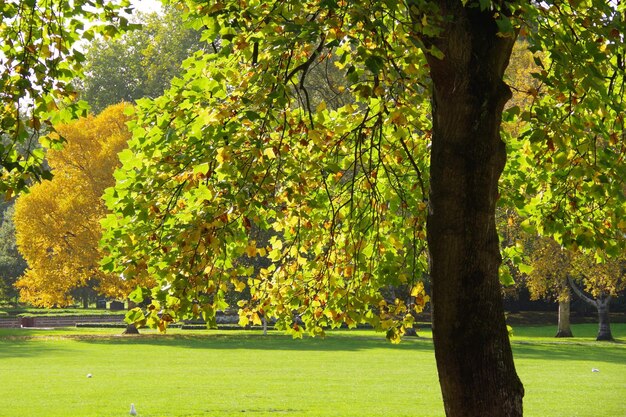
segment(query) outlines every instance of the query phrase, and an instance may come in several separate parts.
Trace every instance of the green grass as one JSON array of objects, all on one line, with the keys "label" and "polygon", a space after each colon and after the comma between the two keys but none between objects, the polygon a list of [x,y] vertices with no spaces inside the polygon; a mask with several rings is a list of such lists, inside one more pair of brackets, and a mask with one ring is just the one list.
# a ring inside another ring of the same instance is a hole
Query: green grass
[{"label": "green grass", "polygon": [[[138,337],[119,337],[120,329],[78,329],[44,330],[0,329],[0,415],[8,417],[127,416],[132,401],[141,416],[312,416],[444,416],[430,335],[424,331],[419,339],[408,339],[399,345],[391,345],[380,335],[369,331],[333,332],[324,340],[316,339],[294,340],[274,332],[267,337],[251,332],[172,331],[167,337],[146,332]],[[612,327],[618,343],[597,342],[593,340],[597,326],[578,325],[573,328],[576,339],[552,339],[554,327],[516,327],[513,344],[517,368],[526,388],[525,415],[533,417],[626,417],[626,324],[617,324]]]}]

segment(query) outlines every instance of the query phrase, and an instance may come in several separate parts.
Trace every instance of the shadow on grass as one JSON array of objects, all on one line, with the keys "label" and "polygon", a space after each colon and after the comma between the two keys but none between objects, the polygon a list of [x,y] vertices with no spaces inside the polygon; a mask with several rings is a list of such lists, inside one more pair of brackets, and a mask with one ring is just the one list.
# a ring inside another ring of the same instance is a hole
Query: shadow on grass
[{"label": "shadow on grass", "polygon": [[282,351],[359,351],[373,349],[406,350],[433,350],[432,340],[424,338],[408,338],[402,343],[395,345],[387,341],[383,335],[374,333],[370,336],[352,335],[331,335],[323,339],[307,337],[301,340],[277,333],[265,336],[258,334],[247,335],[243,334],[230,335],[226,334],[204,334],[151,335],[104,337],[80,337],[72,338],[85,343],[105,345],[125,344],[130,345],[141,345],[166,346],[196,349],[231,350],[236,349]]},{"label": "shadow on grass", "polygon": [[18,339],[8,339],[0,340],[0,362],[2,359],[15,358],[26,358],[43,355],[54,354],[64,351],[64,349],[55,344],[47,343],[46,344],[38,342],[32,339],[24,338]]},{"label": "shadow on grass", "polygon": [[620,364],[626,364],[626,343],[620,342],[597,342],[593,341],[585,342],[547,342],[515,341],[512,345],[515,359],[530,359],[552,361],[582,361],[605,362]]},{"label": "shadow on grass", "polygon": [[[369,334],[361,332],[356,334],[349,331],[329,332],[326,338],[314,338],[305,336],[302,340],[295,339],[278,331],[272,332],[266,336],[256,333],[239,332],[227,333],[219,333],[157,334],[124,335],[106,334],[69,334],[65,332],[25,332],[17,330],[13,332],[0,331],[0,360],[4,357],[23,357],[49,353],[60,346],[53,341],[73,341],[95,345],[157,346],[196,349],[231,350],[236,349],[282,351],[359,351],[374,349],[405,350],[433,350],[432,338],[406,337],[401,344],[395,345],[385,339],[384,334],[372,332]],[[50,341],[50,343],[40,343],[43,341]]]},{"label": "shadow on grass", "polygon": [[[136,336],[126,336],[107,334],[74,334],[47,332],[10,332],[2,331],[0,335],[0,358],[37,356],[64,350],[63,345],[54,341],[61,340],[104,346],[124,345],[129,346],[159,346],[192,349],[225,350],[306,351],[363,351],[368,350],[433,351],[432,339],[407,337],[398,345],[394,345],[387,341],[382,333],[357,331],[353,332],[348,331],[330,332],[326,339],[306,337],[302,340],[294,339],[279,332],[272,332],[266,336],[257,333],[235,332],[231,334],[222,332],[218,333],[156,334],[143,334]],[[513,340],[512,344],[515,357],[519,359],[527,359],[569,361],[587,360],[597,362],[626,363],[626,344],[623,339],[616,342],[596,342],[592,338],[575,340],[546,338],[545,332],[530,331],[535,337],[527,335],[521,340]],[[50,343],[41,343],[49,339]]]},{"label": "shadow on grass", "polygon": [[519,358],[554,360],[583,360],[618,363],[622,364],[626,363],[626,340],[623,336],[626,332],[626,324],[622,323],[612,324],[613,334],[616,338],[614,342],[599,341],[595,340],[597,332],[597,324],[583,324],[571,325],[575,338],[559,338],[553,337],[556,332],[557,326],[514,326],[514,336],[512,343],[515,356]]}]

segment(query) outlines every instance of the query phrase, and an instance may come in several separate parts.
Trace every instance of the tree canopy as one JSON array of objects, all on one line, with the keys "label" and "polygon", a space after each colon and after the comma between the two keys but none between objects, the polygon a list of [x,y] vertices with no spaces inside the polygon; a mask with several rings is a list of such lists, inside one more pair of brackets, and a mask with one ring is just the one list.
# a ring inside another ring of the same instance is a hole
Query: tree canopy
[{"label": "tree canopy", "polygon": [[[325,327],[369,322],[396,340],[411,323],[411,310],[422,310],[426,297],[419,282],[427,271],[432,275],[436,354],[448,415],[521,415],[522,389],[513,367],[503,316],[498,275],[501,256],[495,227],[495,203],[517,206],[525,228],[554,236],[561,244],[599,249],[611,256],[622,248],[624,197],[621,157],[624,144],[624,4],[593,0],[547,3],[483,1],[311,1],[187,3],[189,24],[204,30],[203,39],[221,43],[217,53],[199,52],[185,63],[184,73],[160,99],[139,101],[130,149],[124,153],[116,187],[106,191],[107,206],[114,212],[105,221],[108,256],[103,267],[132,276],[151,276],[159,282],[151,294],[169,318],[203,314],[207,318],[224,306],[224,283],[246,280],[253,298],[239,307],[244,322],[268,314],[295,336],[305,331],[322,335]],[[538,69],[532,73],[538,84],[527,87],[531,105],[503,108],[512,93],[502,80],[517,35],[524,37]],[[335,107],[312,95],[307,80],[312,69],[332,65],[344,72],[343,83],[327,77],[327,90],[352,98]],[[414,298],[387,303],[380,290],[391,283],[410,285]],[[258,273],[237,260],[244,256],[264,256],[272,263]],[[500,136],[501,120],[520,122],[519,137]],[[258,245],[251,233],[258,227],[273,234],[268,245]],[[508,152],[511,156],[499,191],[498,183]]]},{"label": "tree canopy", "polygon": [[[625,4],[595,0],[547,2],[468,0],[413,1],[310,0],[190,2],[186,2],[186,20],[217,48],[196,52],[161,98],[139,101],[130,149],[120,155],[123,166],[116,174],[117,184],[105,194],[112,214],[106,218],[107,271],[133,279],[154,278],[152,322],[163,327],[169,319],[202,314],[208,319],[224,306],[225,283],[249,286],[252,300],[240,306],[242,319],[256,321],[260,315],[272,316],[294,335],[324,333],[324,327],[369,322],[396,341],[427,301],[420,281],[425,271],[431,275],[435,348],[446,413],[451,416],[521,416],[523,389],[514,367],[502,306],[498,273],[501,261],[495,217],[496,204],[515,204],[525,227],[553,237],[562,245],[597,249],[598,256],[614,257],[623,247],[624,190],[623,185]],[[1,119],[11,138],[26,142],[17,106],[25,91],[38,92],[20,70],[36,77],[38,62],[19,62],[41,48],[29,41],[6,49],[7,65],[1,91],[13,102]],[[528,89],[532,105],[503,110],[512,93],[503,80],[517,35],[526,38],[538,69],[534,74],[540,85]],[[3,32],[45,39],[53,9],[32,7],[32,15],[12,3],[3,9]],[[313,69],[332,65],[343,71],[343,83],[327,75],[325,91],[350,98],[333,102],[324,95],[314,95],[308,79]],[[4,189],[22,188],[24,164],[10,165],[20,157],[10,152]],[[408,285],[412,298],[386,301],[380,291],[390,284]],[[518,138],[501,135],[502,120],[524,121]],[[246,257],[265,256],[271,263],[257,273],[240,259]],[[44,81],[66,95],[65,84],[43,66]],[[82,31],[80,18],[61,28],[71,41]],[[37,112],[56,107],[42,95],[32,94]],[[258,245],[254,234],[259,228],[271,236],[267,245]],[[62,2],[63,16],[82,12]],[[14,16],[30,16],[25,30]],[[507,153],[511,156],[499,188]],[[105,5],[107,19],[116,13]]]},{"label": "tree canopy", "polygon": [[[204,40],[222,39],[219,53],[199,53],[186,63],[184,74],[161,99],[140,102],[132,149],[124,154],[121,174],[130,178],[107,194],[110,208],[130,215],[109,217],[112,258],[105,265],[111,269],[115,258],[124,272],[155,275],[185,292],[184,312],[207,290],[208,304],[220,303],[220,284],[250,274],[231,260],[243,254],[253,256],[268,254],[275,265],[250,282],[260,294],[270,296],[284,312],[291,303],[328,323],[353,320],[340,312],[378,310],[379,299],[369,297],[388,282],[413,282],[427,270],[424,245],[428,181],[428,153],[431,131],[429,92],[431,88],[424,52],[440,59],[442,53],[434,43],[424,44],[425,39],[440,32],[435,3],[421,11],[418,6],[375,2],[366,14],[362,3],[320,2],[238,6],[227,2],[190,9],[189,20],[205,28]],[[518,120],[526,127],[519,138],[508,137],[508,147],[515,152],[506,174],[504,197],[518,205],[530,224],[568,244],[617,250],[623,204],[620,157],[624,78],[619,36],[623,23],[619,9],[605,5],[583,13],[586,1],[569,5],[521,6],[515,19],[496,13],[501,37],[512,37],[521,29],[535,55],[537,86],[527,87],[531,105],[510,107],[506,120]],[[339,97],[349,93],[356,101],[334,110],[311,99],[305,83],[310,68],[329,64],[345,72],[347,88],[327,82]],[[316,296],[324,288],[323,298],[341,299],[343,292],[355,294],[343,308],[337,308],[336,321],[300,301]],[[276,232],[271,245],[259,248],[249,237],[251,223]],[[153,237],[143,247],[118,245],[120,235]],[[278,294],[280,286],[264,287],[273,280],[298,290],[292,294]],[[135,271],[131,259],[143,253],[147,266]],[[551,169],[535,170],[538,162],[549,164]],[[192,277],[205,275],[198,287]],[[409,22],[417,13],[421,20]]]},{"label": "tree canopy", "polygon": [[199,43],[200,32],[189,28],[182,23],[182,12],[173,6],[165,8],[163,13],[140,14],[134,18],[142,25],[141,29],[130,31],[114,39],[98,39],[93,41],[85,53],[84,78],[77,80],[80,98],[88,102],[92,111],[97,114],[106,107],[124,101],[132,103],[137,99],[144,97],[157,98],[169,86],[170,80],[179,74],[181,63],[194,52],[202,48],[205,43]]},{"label": "tree canopy", "polygon": [[105,214],[104,202],[100,199],[104,189],[114,183],[113,172],[118,163],[117,154],[125,147],[130,134],[125,124],[129,119],[124,113],[128,105],[119,104],[108,108],[96,117],[85,117],[55,129],[68,139],[62,150],[49,150],[47,157],[54,177],[50,180],[32,186],[28,193],[16,199],[15,222],[18,248],[28,263],[27,273],[16,282],[21,300],[37,306],[64,306],[72,303],[72,289],[93,285],[99,293],[123,299],[132,288],[132,284],[121,279],[118,274],[104,273],[99,269],[101,228],[98,220]]},{"label": "tree canopy", "polygon": [[52,130],[52,125],[84,113],[86,109],[84,103],[75,101],[76,93],[71,82],[81,71],[84,57],[77,43],[82,40],[91,40],[100,35],[113,36],[131,26],[122,12],[131,12],[126,0],[119,2],[82,0],[69,2],[64,0],[46,1],[18,0],[5,2],[0,5],[0,37],[3,41],[0,47],[0,97],[3,104],[0,110],[0,192],[9,196],[18,192],[34,181],[50,177],[43,164],[44,152],[38,147],[30,146],[38,141],[41,134],[48,135],[41,140],[50,146],[62,142],[62,138]]}]

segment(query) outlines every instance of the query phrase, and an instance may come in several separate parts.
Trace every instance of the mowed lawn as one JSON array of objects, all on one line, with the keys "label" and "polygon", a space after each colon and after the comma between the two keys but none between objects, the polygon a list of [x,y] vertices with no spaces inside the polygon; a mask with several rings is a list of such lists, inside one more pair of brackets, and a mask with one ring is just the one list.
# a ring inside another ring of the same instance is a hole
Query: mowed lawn
[{"label": "mowed lawn", "polygon": [[[336,416],[444,416],[437,378],[432,341],[428,332],[420,332],[421,338],[408,338],[400,345],[390,345],[382,335],[368,331],[333,332],[325,339],[293,340],[276,332],[266,336],[250,332],[173,331],[165,336],[145,332],[140,336],[118,336],[119,330],[72,329],[58,330],[0,330],[0,417],[128,416],[131,402],[135,404],[139,416],[309,416],[313,417]],[[614,324],[613,331],[619,342],[594,342],[595,325],[579,325],[572,327],[577,338],[567,340],[551,338],[555,327],[517,327],[512,339],[518,372],[525,385],[525,416],[538,417],[626,417],[626,324]]]}]

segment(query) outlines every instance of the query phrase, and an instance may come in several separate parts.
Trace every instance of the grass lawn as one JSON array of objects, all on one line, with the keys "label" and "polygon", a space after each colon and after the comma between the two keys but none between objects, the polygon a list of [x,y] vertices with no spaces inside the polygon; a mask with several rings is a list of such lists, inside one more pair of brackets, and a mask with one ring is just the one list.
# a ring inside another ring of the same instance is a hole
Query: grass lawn
[{"label": "grass lawn", "polygon": [[[316,416],[444,416],[437,378],[430,333],[420,331],[421,339],[410,338],[399,345],[388,344],[382,335],[367,331],[333,332],[325,340],[315,339],[296,340],[274,333],[267,337],[251,332],[173,331],[166,336],[145,333],[138,337],[119,337],[120,329],[0,330],[0,415],[4,417],[128,416],[131,402],[135,404],[140,416]],[[517,368],[526,388],[525,415],[539,417],[626,417],[626,324],[614,324],[613,331],[618,343],[594,342],[596,325],[574,325],[573,330],[577,338],[566,340],[552,338],[554,327],[516,327],[513,342]]]}]

